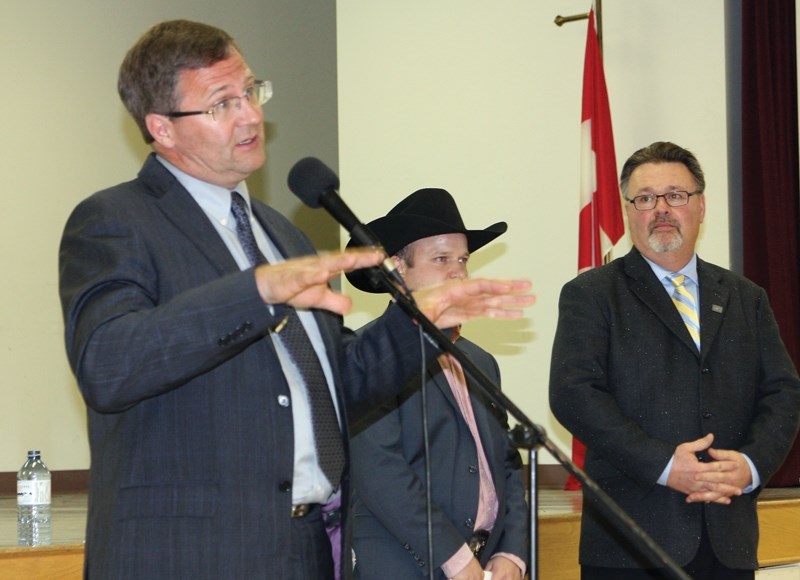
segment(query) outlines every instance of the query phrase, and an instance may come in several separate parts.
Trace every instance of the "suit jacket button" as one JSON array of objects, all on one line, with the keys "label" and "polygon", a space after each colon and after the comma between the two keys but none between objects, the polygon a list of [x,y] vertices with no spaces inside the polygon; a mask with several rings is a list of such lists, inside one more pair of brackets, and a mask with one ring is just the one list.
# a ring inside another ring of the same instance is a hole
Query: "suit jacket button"
[{"label": "suit jacket button", "polygon": [[465,527],[466,527],[471,530],[474,528],[474,520],[471,518],[467,518],[465,521]]},{"label": "suit jacket button", "polygon": [[290,403],[290,400],[288,396],[284,395],[279,395],[277,398],[278,404],[282,407],[289,407]]},{"label": "suit jacket button", "polygon": [[707,411],[703,411],[702,416],[703,419],[708,419],[712,418],[713,414],[711,412]]},{"label": "suit jacket button", "polygon": [[292,486],[290,481],[281,481],[279,485],[279,489],[280,491],[285,493],[291,491]]},{"label": "suit jacket button", "polygon": [[470,465],[468,469],[469,473],[473,474],[478,472],[478,470],[477,466],[473,465]]}]

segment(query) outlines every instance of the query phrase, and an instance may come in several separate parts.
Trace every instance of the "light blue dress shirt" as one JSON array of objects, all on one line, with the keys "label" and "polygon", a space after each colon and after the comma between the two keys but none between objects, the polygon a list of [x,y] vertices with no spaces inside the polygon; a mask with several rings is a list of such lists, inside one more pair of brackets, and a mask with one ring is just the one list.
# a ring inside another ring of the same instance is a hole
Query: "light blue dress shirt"
[{"label": "light blue dress shirt", "polygon": [[[271,336],[290,390],[294,437],[294,469],[292,489],[292,504],[317,503],[326,504],[334,491],[319,467],[314,439],[310,407],[305,384],[299,371],[282,343],[279,334],[273,332]],[[231,190],[201,181],[182,171],[161,157],[156,157],[172,173],[201,207],[217,231],[242,271],[252,267],[239,242],[234,218],[231,212]],[[340,422],[341,418],[333,388],[333,375],[317,323],[310,311],[297,310],[299,317],[320,360]],[[250,210],[250,220],[259,248],[270,264],[285,260]],[[246,182],[240,182],[235,189],[251,207]]]}]

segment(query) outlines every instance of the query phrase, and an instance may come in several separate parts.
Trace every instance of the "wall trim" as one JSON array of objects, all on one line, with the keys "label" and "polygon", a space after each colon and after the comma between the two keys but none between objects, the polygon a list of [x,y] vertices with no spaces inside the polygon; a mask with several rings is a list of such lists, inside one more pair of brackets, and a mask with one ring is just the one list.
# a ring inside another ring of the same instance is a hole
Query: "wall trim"
[{"label": "wall trim", "polygon": [[[55,494],[84,493],[88,493],[89,470],[64,470],[64,471],[51,471],[52,485],[51,493]],[[5,496],[16,496],[16,472],[0,472],[0,495]]]},{"label": "wall trim", "polygon": [[[84,493],[88,493],[89,470],[64,470],[51,472],[52,482],[52,494]],[[563,467],[559,465],[538,465],[537,478],[539,486],[549,488],[563,488],[567,475]],[[16,496],[16,472],[0,472],[0,496]],[[526,485],[529,481],[529,465],[524,465],[524,474]]]}]

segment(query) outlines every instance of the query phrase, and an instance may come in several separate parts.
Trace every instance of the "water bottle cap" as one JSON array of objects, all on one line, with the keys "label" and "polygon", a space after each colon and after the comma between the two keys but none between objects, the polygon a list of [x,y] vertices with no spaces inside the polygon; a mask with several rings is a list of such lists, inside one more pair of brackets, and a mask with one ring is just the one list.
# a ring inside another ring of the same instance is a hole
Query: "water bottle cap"
[{"label": "water bottle cap", "polygon": [[39,450],[29,450],[28,453],[28,457],[31,458],[41,455]]}]

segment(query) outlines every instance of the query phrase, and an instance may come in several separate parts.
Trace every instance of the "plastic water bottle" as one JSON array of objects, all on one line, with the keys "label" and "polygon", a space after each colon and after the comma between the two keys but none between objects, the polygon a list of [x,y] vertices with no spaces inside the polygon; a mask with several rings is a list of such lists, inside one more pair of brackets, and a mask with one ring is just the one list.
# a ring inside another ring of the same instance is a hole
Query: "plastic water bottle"
[{"label": "plastic water bottle", "polygon": [[28,453],[28,458],[17,474],[17,500],[18,520],[17,524],[18,546],[32,546],[49,545],[51,541],[51,474],[41,459],[40,451],[31,449]]}]

